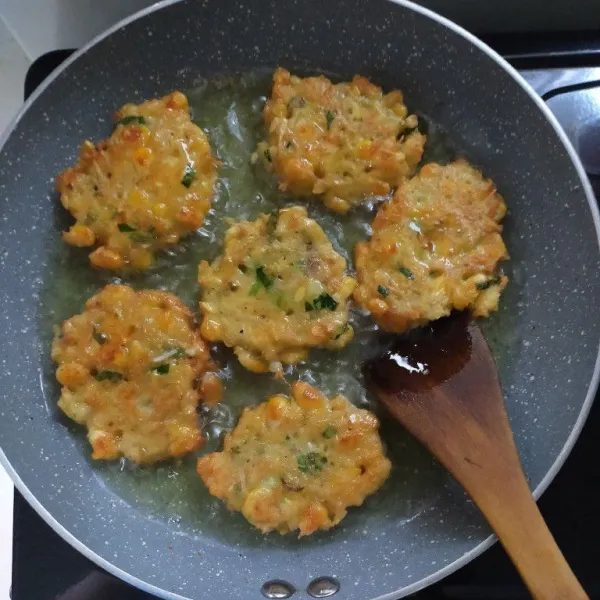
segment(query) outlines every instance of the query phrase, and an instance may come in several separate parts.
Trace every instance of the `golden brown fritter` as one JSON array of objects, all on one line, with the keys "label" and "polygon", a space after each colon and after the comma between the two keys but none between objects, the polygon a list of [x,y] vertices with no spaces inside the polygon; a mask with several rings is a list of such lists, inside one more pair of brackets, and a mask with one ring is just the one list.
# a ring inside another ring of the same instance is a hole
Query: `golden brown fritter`
[{"label": "golden brown fritter", "polygon": [[377,491],[388,477],[392,465],[385,455],[378,433],[378,420],[371,412],[355,407],[341,395],[330,400],[316,389],[302,381],[292,385],[292,397],[277,395],[255,407],[245,409],[235,429],[225,437],[223,450],[200,458],[196,469],[212,495],[225,501],[231,510],[241,511],[248,521],[264,532],[276,530],[282,533],[298,530],[301,537],[320,529],[329,529],[344,519],[348,506],[360,506],[367,496]]},{"label": "golden brown fritter", "polygon": [[359,284],[354,293],[356,302],[371,313],[375,321],[387,331],[402,332],[449,314],[451,310],[471,308],[475,316],[486,316],[497,308],[500,294],[509,279],[496,271],[498,262],[509,258],[501,236],[502,228],[500,223],[506,212],[504,200],[496,191],[495,185],[465,161],[459,160],[446,166],[428,164],[412,179],[398,190],[392,200],[382,205],[373,223],[372,238],[355,246],[355,260]]},{"label": "golden brown fritter", "polygon": [[204,132],[191,121],[187,97],[178,91],[163,98],[149,101],[140,105],[126,104],[115,114],[116,126],[109,139],[96,145],[87,140],[81,148],[79,162],[58,176],[56,186],[61,195],[61,202],[77,221],[63,236],[64,241],[77,247],[98,246],[90,255],[90,261],[96,267],[115,270],[124,268],[145,269],[151,265],[156,251],[175,243],[201,225],[210,206],[216,179],[216,163]]},{"label": "golden brown fritter", "polygon": [[197,420],[196,410],[201,394],[210,403],[219,400],[221,387],[218,377],[209,371],[213,367],[207,345],[201,338],[191,312],[174,296],[165,292],[145,290],[136,292],[128,286],[110,285],[88,300],[84,312],[66,321],[56,335],[52,349],[52,358],[59,365],[55,376],[63,387],[58,405],[66,415],[87,428],[94,459],[114,459],[124,456],[137,463],[152,463],[166,458],[180,456],[199,447],[202,439]]},{"label": "golden brown fritter", "polygon": [[264,116],[268,131],[268,141],[259,144],[255,159],[261,159],[268,169],[274,169],[280,180],[280,188],[298,195],[318,195],[329,209],[342,213],[374,196],[387,195],[413,173],[422,155],[426,137],[417,131],[417,115],[409,115],[401,92],[396,90],[386,94],[363,77],[357,76],[350,82],[334,84],[324,76],[301,78],[292,75],[280,67],[275,73],[272,94],[264,109]]},{"label": "golden brown fritter", "polygon": [[201,332],[209,341],[221,341],[233,348],[240,362],[250,371],[281,373],[282,363],[293,364],[305,358],[309,347],[318,346],[334,349],[342,348],[352,339],[353,331],[348,322],[348,301],[356,282],[346,274],[346,260],[336,253],[324,232],[302,206],[282,209],[277,217],[264,215],[253,222],[237,222],[226,231],[223,255],[210,264],[203,260],[199,268],[199,281],[202,291],[201,309],[203,316]]}]

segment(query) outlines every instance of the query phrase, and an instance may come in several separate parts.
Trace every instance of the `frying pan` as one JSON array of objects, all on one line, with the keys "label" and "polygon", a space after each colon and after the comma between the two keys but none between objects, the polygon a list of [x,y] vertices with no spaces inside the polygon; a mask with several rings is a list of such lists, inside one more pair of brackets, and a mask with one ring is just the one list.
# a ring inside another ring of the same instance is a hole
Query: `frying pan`
[{"label": "frying pan", "polygon": [[164,598],[262,598],[261,585],[278,578],[296,587],[294,598],[308,598],[307,585],[318,576],[334,576],[340,585],[339,600],[396,599],[431,584],[477,556],[494,541],[474,506],[451,480],[443,479],[409,510],[378,510],[376,502],[355,511],[336,530],[305,540],[274,536],[237,542],[169,518],[160,518],[145,506],[123,501],[98,475],[82,446],[76,444],[57,418],[44,381],[50,353],[40,325],[42,284],[51,276],[49,250],[57,238],[53,177],[72,161],[83,138],[100,139],[106,133],[107,115],[124,103],[193,87],[198,78],[281,65],[293,70],[333,72],[346,79],[356,73],[366,74],[384,88],[405,90],[409,107],[417,107],[450,132],[465,154],[496,182],[510,209],[505,231],[511,256],[511,282],[496,320],[504,340],[502,355],[497,357],[511,422],[527,476],[537,497],[549,485],[575,442],[590,407],[597,384],[600,321],[590,313],[600,297],[598,270],[598,209],[577,156],[553,116],[512,68],[483,44],[457,26],[420,7],[403,1],[192,0],[160,3],[115,26],[79,52],[39,88],[4,135],[0,157],[0,253],[1,349],[0,459],[22,494],[58,533],[91,560],[130,583]]}]

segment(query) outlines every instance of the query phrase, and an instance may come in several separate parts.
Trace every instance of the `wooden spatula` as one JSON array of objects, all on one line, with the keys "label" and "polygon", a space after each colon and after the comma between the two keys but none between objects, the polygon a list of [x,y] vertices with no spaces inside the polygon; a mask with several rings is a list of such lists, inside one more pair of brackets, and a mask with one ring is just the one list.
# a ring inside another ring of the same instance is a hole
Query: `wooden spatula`
[{"label": "wooden spatula", "polygon": [[391,414],[437,458],[466,490],[490,523],[534,598],[541,600],[576,600],[588,598],[565,560],[544,521],[531,494],[520,463],[510,427],[495,364],[483,335],[465,312],[434,323],[414,337],[400,338],[390,352],[365,364],[365,376]]}]

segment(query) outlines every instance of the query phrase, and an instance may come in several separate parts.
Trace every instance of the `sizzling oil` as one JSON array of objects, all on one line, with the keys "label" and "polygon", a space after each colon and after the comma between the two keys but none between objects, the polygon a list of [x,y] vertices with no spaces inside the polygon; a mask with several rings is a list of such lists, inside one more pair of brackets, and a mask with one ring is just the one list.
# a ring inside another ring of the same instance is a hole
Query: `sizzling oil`
[{"label": "sizzling oil", "polygon": [[[77,435],[80,452],[87,457],[96,476],[114,495],[151,518],[171,522],[179,531],[210,536],[224,543],[281,545],[294,542],[275,534],[265,537],[255,531],[239,514],[230,514],[221,502],[211,497],[195,472],[195,457],[151,468],[139,468],[123,460],[114,464],[91,461],[84,430],[66,421],[55,408],[59,393],[49,355],[53,326],[82,311],[86,299],[110,282],[121,281],[139,288],[160,288],[176,294],[195,311],[198,303],[197,266],[201,259],[213,259],[219,253],[228,219],[252,219],[294,202],[277,191],[275,179],[250,163],[250,157],[263,133],[262,109],[270,88],[271,71],[257,71],[243,77],[206,81],[187,92],[194,120],[207,134],[221,163],[217,193],[203,227],[171,251],[163,253],[154,268],[142,274],[124,276],[120,279],[89,267],[87,252],[61,244],[58,232],[66,228],[71,220],[56,200],[56,244],[51,248],[52,262],[41,299],[39,327],[48,359],[43,378],[48,407],[66,426],[65,435]],[[312,351],[308,362],[286,369],[288,380],[300,378],[313,384],[329,395],[343,394],[356,404],[374,410],[382,419],[382,437],[394,466],[388,483],[359,510],[353,510],[336,532],[322,535],[344,535],[339,529],[368,526],[369,521],[392,517],[396,520],[411,519],[434,503],[447,476],[418,444],[382,413],[374,397],[366,391],[360,368],[365,359],[378,353],[387,341],[365,315],[353,311],[351,319],[356,333],[353,342],[341,352]],[[264,375],[252,374],[240,366],[228,349],[216,347],[213,354],[222,366],[226,387],[225,402],[218,407],[201,415],[207,442],[201,453],[218,449],[223,433],[233,426],[243,407],[260,401],[276,391],[285,391],[285,384]],[[346,216],[332,216],[317,202],[309,202],[309,213],[323,228],[336,248],[350,263],[355,242],[368,237],[374,212],[373,205],[355,211]],[[445,162],[454,158],[458,153],[449,136],[429,121],[425,159]],[[487,334],[498,357],[505,341],[501,332],[511,330],[506,323],[506,314],[501,314]],[[99,138],[109,132],[98,132]]]}]

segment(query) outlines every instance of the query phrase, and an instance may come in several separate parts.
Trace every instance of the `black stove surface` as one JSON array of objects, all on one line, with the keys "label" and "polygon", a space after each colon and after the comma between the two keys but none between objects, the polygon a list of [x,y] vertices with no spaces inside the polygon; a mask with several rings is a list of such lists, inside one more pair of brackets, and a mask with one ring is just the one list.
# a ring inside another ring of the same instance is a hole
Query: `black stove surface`
[{"label": "black stove surface", "polygon": [[[583,159],[598,198],[600,198],[600,38],[586,38],[584,45],[578,47],[566,36],[558,36],[554,42],[546,34],[537,46],[535,38],[505,36],[488,40],[517,67],[543,97],[562,123]],[[12,600],[156,600],[154,596],[142,592],[116,579],[93,564],[60,538],[33,510],[15,490],[14,519]],[[560,547],[591,598],[600,598],[600,491],[600,446],[596,432],[600,431],[600,403],[597,398],[581,435],[566,463],[539,502],[540,508]],[[434,586],[412,596],[416,600],[516,600],[530,597],[500,545],[496,544],[481,556]],[[26,77],[25,96],[29,96],[41,81],[73,51],[66,50],[49,53],[33,63]],[[579,104],[586,106],[585,122],[576,124]],[[589,106],[595,104],[595,111],[590,117]]]}]

